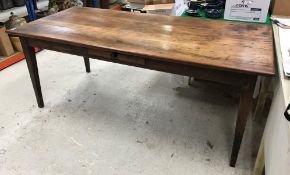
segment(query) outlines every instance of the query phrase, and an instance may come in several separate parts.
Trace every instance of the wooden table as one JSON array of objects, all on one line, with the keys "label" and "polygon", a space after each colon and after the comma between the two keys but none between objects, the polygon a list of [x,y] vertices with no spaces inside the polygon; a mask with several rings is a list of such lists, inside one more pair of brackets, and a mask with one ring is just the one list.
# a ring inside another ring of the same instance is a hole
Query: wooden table
[{"label": "wooden table", "polygon": [[230,166],[235,166],[248,116],[251,109],[251,102],[257,75],[275,76],[274,58],[271,25],[197,19],[189,19],[177,17],[121,12],[101,9],[83,8],[75,7],[35,21],[14,30],[7,31],[10,35],[19,36],[23,47],[30,75],[38,104],[40,108],[44,106],[39,77],[36,58],[33,47],[37,47],[83,56],[87,73],[90,72],[90,65],[89,58],[97,59],[149,69],[188,76],[192,76],[201,79],[230,85],[241,90],[234,140],[230,162]]}]

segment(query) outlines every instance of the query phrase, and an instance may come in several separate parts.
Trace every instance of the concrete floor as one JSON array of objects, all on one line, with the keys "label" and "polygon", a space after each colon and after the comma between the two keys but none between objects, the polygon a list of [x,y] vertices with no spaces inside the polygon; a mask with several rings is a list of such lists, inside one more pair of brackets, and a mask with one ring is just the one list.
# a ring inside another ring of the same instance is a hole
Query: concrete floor
[{"label": "concrete floor", "polygon": [[[20,16],[18,17],[23,17],[27,15],[27,10],[26,6],[21,6],[23,7],[16,7],[2,11],[0,13],[0,22],[5,22],[9,19],[10,15],[11,12],[15,13],[13,14]],[[38,9],[47,9],[48,4],[48,0],[39,0],[41,1],[37,2]]]},{"label": "concrete floor", "polygon": [[78,175],[82,174],[131,175],[141,174],[150,175],[250,175],[262,129],[261,124],[249,120],[236,168],[228,167],[233,137],[236,114],[236,102],[226,95],[227,88],[209,83],[194,82],[193,87],[187,86],[185,79],[165,73],[131,67],[95,60],[91,61],[92,73],[86,74],[82,57],[64,54],[45,50],[38,54],[38,61],[45,105],[42,110],[37,107],[35,98],[25,61],[20,62],[0,72],[0,175]]}]

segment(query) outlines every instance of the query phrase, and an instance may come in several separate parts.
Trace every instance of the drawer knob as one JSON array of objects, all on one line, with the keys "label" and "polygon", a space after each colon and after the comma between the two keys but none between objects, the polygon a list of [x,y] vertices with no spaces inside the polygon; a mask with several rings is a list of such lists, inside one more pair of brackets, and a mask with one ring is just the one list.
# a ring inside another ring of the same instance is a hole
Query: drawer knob
[{"label": "drawer knob", "polygon": [[118,57],[118,53],[114,52],[111,53],[111,58],[114,59],[116,59]]}]

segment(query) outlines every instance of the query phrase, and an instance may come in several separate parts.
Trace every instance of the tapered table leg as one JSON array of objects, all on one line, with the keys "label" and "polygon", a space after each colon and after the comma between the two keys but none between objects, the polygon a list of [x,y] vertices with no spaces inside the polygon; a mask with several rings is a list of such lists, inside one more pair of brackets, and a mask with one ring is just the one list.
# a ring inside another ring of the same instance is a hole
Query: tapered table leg
[{"label": "tapered table leg", "polygon": [[87,72],[89,73],[90,71],[90,62],[89,57],[84,57],[84,60],[86,71]]},{"label": "tapered table leg", "polygon": [[254,84],[249,84],[241,88],[241,94],[238,109],[238,117],[236,123],[235,133],[233,146],[231,155],[230,164],[231,167],[235,167],[239,152],[241,143],[242,141],[245,128],[249,114],[251,110],[252,96],[253,96],[254,88]]},{"label": "tapered table leg", "polygon": [[37,61],[36,59],[34,47],[29,46],[27,40],[24,38],[20,38],[23,49],[23,53],[24,52],[27,65],[32,83],[36,97],[38,105],[40,108],[44,107],[44,104],[41,89],[40,81],[38,72]]}]

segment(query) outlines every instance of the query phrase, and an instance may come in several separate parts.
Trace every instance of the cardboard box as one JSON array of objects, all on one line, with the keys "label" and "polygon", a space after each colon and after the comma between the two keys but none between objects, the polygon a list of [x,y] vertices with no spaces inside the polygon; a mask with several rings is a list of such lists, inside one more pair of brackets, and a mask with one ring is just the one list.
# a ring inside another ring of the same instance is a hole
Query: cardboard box
[{"label": "cardboard box", "polygon": [[171,4],[163,4],[149,5],[145,5],[143,9],[141,10],[143,10],[150,14],[154,14],[167,15],[174,15],[174,8],[175,4],[173,3],[169,3]]},{"label": "cardboard box", "polygon": [[225,19],[234,20],[244,21],[257,22],[266,22],[267,17],[269,9],[270,1],[272,0],[227,0],[226,3],[225,11],[224,16]]},{"label": "cardboard box", "polygon": [[9,56],[13,54],[14,52],[13,47],[9,38],[8,34],[6,32],[6,28],[4,26],[0,26],[0,55],[3,56]]},{"label": "cardboard box", "polygon": [[174,0],[128,0],[128,2],[132,3],[141,4],[148,5],[161,4],[165,4],[174,3]]},{"label": "cardboard box", "polygon": [[276,0],[273,2],[273,6],[272,15],[288,16],[290,16],[290,0]]},{"label": "cardboard box", "polygon": [[154,0],[129,0],[127,1],[131,3],[142,4],[147,5],[148,4],[152,4],[152,1]]},{"label": "cardboard box", "polygon": [[175,3],[175,1],[173,0],[152,0],[153,5],[158,4],[168,4]]},{"label": "cardboard box", "polygon": [[23,52],[23,50],[19,37],[10,37],[11,42],[15,51],[22,52]]}]

